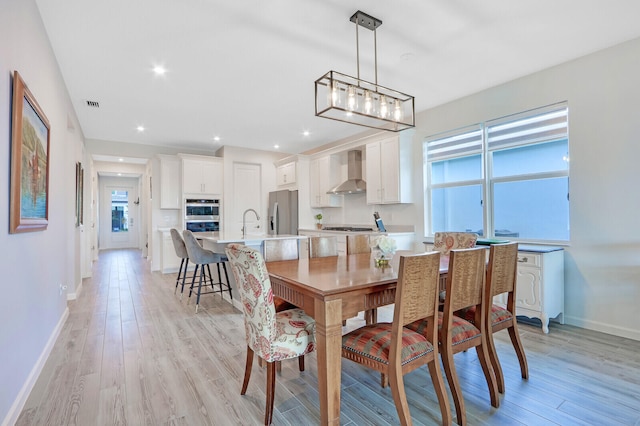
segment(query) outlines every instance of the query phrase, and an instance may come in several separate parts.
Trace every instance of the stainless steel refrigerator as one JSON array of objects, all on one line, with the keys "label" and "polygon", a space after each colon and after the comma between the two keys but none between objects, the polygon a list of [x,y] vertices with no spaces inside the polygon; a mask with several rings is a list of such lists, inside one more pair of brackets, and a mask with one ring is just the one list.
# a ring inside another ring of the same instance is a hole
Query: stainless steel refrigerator
[{"label": "stainless steel refrigerator", "polygon": [[298,191],[284,190],[269,192],[268,228],[268,233],[272,235],[289,234],[298,235]]}]

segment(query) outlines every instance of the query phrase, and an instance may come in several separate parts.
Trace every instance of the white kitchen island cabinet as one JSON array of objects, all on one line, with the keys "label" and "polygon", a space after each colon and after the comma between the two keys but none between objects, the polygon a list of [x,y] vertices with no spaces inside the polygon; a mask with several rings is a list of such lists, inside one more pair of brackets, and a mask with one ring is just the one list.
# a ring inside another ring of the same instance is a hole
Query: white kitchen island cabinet
[{"label": "white kitchen island cabinet", "polygon": [[223,159],[218,157],[201,156],[180,154],[182,161],[182,173],[183,193],[185,197],[190,196],[221,196],[223,192]]},{"label": "white kitchen island cabinet", "polygon": [[342,195],[327,194],[328,191],[336,186],[340,183],[341,176],[339,166],[339,158],[334,155],[330,155],[318,158],[310,160],[310,203],[312,208],[333,207],[340,207],[342,204]]},{"label": "white kitchen island cabinet", "polygon": [[411,197],[411,139],[398,135],[380,141],[368,143],[366,147],[366,173],[367,191],[366,196],[367,204],[395,204],[412,202]]}]

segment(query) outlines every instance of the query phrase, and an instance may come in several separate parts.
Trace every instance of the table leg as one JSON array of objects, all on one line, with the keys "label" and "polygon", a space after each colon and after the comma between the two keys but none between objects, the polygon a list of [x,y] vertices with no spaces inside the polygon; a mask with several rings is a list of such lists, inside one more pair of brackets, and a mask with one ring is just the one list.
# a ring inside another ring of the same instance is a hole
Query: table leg
[{"label": "table leg", "polygon": [[341,359],[342,325],[342,299],[328,301],[316,300],[315,305],[316,334],[318,373],[321,425],[340,425],[340,419]]}]

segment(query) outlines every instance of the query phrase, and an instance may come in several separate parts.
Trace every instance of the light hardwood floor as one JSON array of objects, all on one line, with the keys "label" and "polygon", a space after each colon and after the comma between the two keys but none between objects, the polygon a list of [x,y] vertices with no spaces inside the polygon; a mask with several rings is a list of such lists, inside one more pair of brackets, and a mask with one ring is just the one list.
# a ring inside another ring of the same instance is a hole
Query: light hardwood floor
[{"label": "light hardwood floor", "polygon": [[[84,280],[81,296],[69,304],[70,314],[50,356],[18,420],[17,425],[207,425],[257,425],[263,422],[265,398],[265,370],[260,370],[256,362],[246,396],[240,396],[246,349],[242,314],[218,295],[203,295],[197,315],[193,303],[173,294],[176,274],[151,273],[148,265],[137,250],[102,251],[93,269],[93,278]],[[581,425],[640,425],[640,342],[553,323],[547,336],[537,327],[525,324],[519,326],[529,364],[530,380],[521,380],[518,363],[505,331],[498,333],[496,345],[504,369],[506,389],[498,409],[490,407],[487,388],[474,350],[458,354],[454,358],[459,372],[470,425]],[[390,390],[379,388],[379,374],[343,359],[341,420],[343,425],[395,425],[398,421]],[[310,425],[319,423],[316,359],[313,353],[307,360],[305,372],[299,373],[295,360],[283,364],[282,373],[277,378],[274,425]],[[404,377],[414,425],[428,425],[440,423],[440,414],[428,373],[425,367]],[[348,329],[364,324],[360,318],[348,320]],[[383,307],[378,314],[382,318],[390,318],[391,309]]]}]

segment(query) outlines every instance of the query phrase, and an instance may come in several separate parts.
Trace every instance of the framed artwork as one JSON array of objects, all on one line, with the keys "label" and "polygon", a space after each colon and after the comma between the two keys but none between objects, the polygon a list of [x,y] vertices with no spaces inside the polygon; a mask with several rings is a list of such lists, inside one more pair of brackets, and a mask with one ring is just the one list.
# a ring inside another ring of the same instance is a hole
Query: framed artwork
[{"label": "framed artwork", "polygon": [[50,125],[44,113],[17,71],[15,71],[13,78],[11,157],[10,212],[10,233],[32,232],[46,230],[48,223],[49,158],[50,136]]},{"label": "framed artwork", "polygon": [[81,162],[77,162],[76,165],[76,223],[76,227],[83,225],[83,190],[84,174],[84,170]]}]

